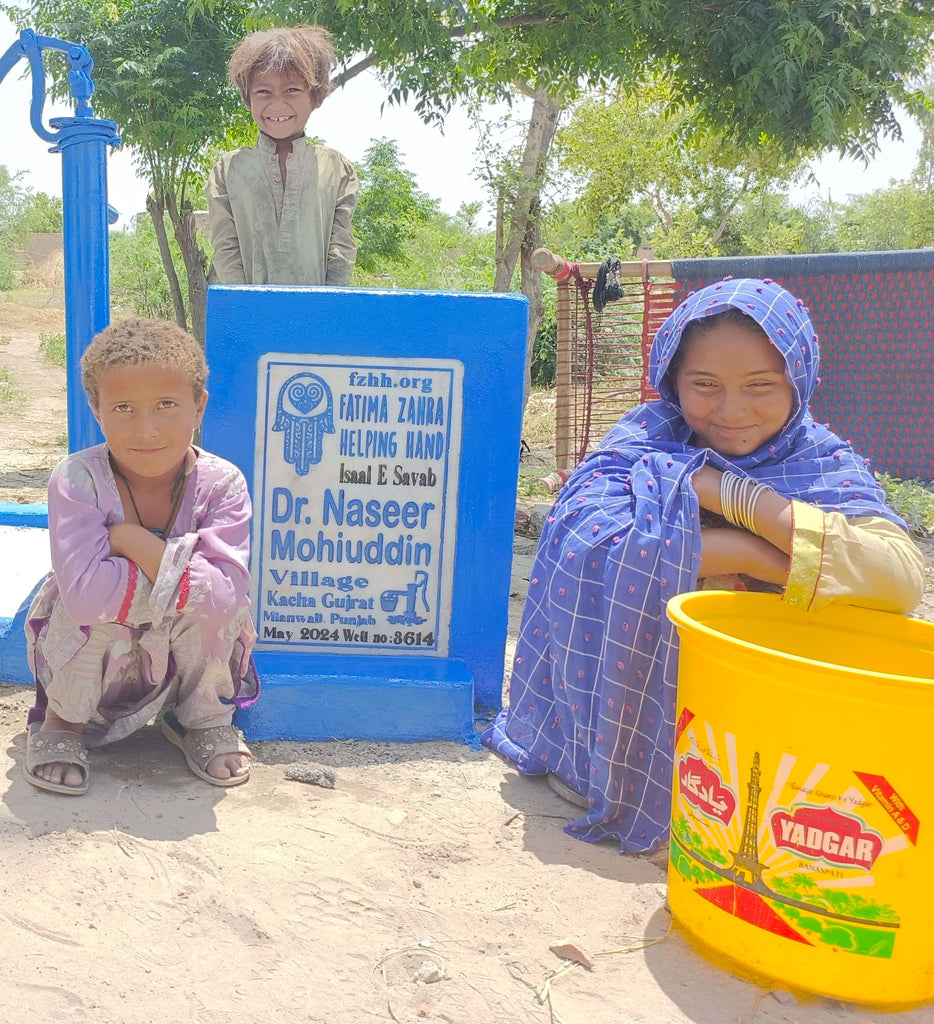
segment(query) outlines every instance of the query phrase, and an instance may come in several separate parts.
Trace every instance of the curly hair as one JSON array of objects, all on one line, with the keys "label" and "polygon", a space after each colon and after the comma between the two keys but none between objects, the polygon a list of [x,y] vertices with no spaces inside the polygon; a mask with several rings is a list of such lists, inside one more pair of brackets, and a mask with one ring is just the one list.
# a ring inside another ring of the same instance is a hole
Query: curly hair
[{"label": "curly hair", "polygon": [[330,74],[335,55],[330,34],[320,25],[305,25],[294,27],[283,27],[254,32],[246,36],[235,49],[228,62],[229,82],[237,87],[244,102],[249,104],[249,94],[254,76],[261,73],[295,74],[302,79],[310,90],[315,109],[320,106],[332,89]]},{"label": "curly hair", "polygon": [[95,336],[81,358],[81,376],[83,385],[93,410],[98,411],[100,383],[103,376],[110,368],[154,364],[167,366],[177,371],[190,382],[195,400],[199,400],[205,389],[208,369],[203,350],[193,336],[173,323],[162,320],[132,317],[111,325]]}]

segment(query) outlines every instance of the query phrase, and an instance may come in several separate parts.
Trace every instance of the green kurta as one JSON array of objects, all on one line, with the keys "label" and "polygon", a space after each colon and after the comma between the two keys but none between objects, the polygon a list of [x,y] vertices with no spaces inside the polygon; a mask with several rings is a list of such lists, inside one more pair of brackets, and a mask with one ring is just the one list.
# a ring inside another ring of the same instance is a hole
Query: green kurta
[{"label": "green kurta", "polygon": [[220,284],[349,285],[356,252],[351,226],[359,182],[352,164],[337,151],[302,138],[296,140],[287,159],[285,188],[282,183],[275,141],[261,132],[255,145],[224,154],[212,169],[208,184],[209,229],[214,248],[213,267]]}]

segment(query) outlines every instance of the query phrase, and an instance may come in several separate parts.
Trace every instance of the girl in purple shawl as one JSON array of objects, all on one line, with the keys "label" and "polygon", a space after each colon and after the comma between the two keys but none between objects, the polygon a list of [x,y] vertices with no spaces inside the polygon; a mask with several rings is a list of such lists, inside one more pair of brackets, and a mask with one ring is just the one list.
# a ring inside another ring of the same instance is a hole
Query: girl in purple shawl
[{"label": "girl in purple shawl", "polygon": [[709,585],[778,590],[787,603],[813,610],[833,600],[907,614],[917,605],[923,590],[923,561],[902,520],[884,504],[882,491],[864,460],[827,428],[814,422],[807,407],[818,381],[818,342],[804,305],[771,280],[726,280],[691,294],[664,323],[652,345],[649,375],[661,398],[628,412],[572,473],[545,524],[532,573],[515,656],[509,706],[483,735],[483,741],[530,775],[547,774],[551,786],[586,812],[565,831],[588,842],[614,837],[624,852],[648,851],[665,841],[669,824],[678,650],[676,631],[664,614],[671,596]]},{"label": "girl in purple shawl", "polygon": [[49,484],[49,523],[52,569],[31,604],[26,623],[28,657],[37,683],[36,704],[29,713],[24,775],[34,787],[74,796],[89,788],[88,748],[122,739],[163,712],[162,731],[183,752],[191,772],[212,785],[231,786],[248,781],[251,754],[232,724],[234,709],[254,702],[259,689],[250,654],[256,635],[250,616],[249,585],[250,501],[245,481],[237,467],[191,444],[207,400],[205,359],[196,340],[172,323],[130,318],[99,333],[82,357],[82,382],[106,443],[70,455],[53,471]]}]

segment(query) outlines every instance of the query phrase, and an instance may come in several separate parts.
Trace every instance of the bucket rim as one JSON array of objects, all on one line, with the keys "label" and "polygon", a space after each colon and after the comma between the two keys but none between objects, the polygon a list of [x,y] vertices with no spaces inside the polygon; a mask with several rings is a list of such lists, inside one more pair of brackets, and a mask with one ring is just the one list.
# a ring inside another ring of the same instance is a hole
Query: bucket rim
[{"label": "bucket rim", "polygon": [[[703,600],[727,598],[728,600],[773,605],[781,600],[778,594],[713,590],[699,591],[686,591],[669,599],[666,605],[666,614],[676,627],[685,627],[713,638],[726,640],[729,645],[772,656],[782,661],[804,666],[813,666],[833,674],[851,676],[856,673],[866,676],[868,680],[914,689],[934,687],[934,677],[889,673],[871,670],[861,670],[855,666],[847,666],[793,654],[735,637],[712,627],[687,614],[682,605]],[[934,624],[896,614],[899,620],[916,624],[934,631]],[[843,606],[861,612],[875,611],[854,606]],[[829,605],[826,610],[831,616],[838,609]],[[877,614],[892,614],[896,613],[877,612]]]}]

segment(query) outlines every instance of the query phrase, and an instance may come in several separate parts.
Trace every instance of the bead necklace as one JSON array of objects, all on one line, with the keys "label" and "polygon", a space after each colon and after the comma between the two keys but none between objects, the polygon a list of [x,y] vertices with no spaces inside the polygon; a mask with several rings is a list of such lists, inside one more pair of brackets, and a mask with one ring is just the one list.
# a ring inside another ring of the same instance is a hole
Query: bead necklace
[{"label": "bead necklace", "polygon": [[[188,452],[186,451],[185,457],[178,471],[173,479],[170,497],[171,505],[169,515],[162,529],[143,527],[150,532],[159,538],[164,540],[176,515],[183,491],[183,486],[188,476]],[[122,480],[126,487],[138,524],[144,526],[129,480],[119,468],[109,452],[109,461],[114,474]]]}]

